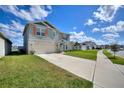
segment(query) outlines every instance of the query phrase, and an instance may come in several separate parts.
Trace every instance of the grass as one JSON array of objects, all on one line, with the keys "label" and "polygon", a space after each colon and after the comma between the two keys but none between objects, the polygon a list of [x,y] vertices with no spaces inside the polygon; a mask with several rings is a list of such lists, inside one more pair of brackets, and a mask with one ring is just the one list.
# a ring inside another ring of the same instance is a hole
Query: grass
[{"label": "grass", "polygon": [[103,50],[103,53],[115,64],[119,64],[124,65],[124,58],[123,58],[116,56],[115,55],[115,59],[112,54],[106,50]]},{"label": "grass", "polygon": [[97,50],[76,50],[74,51],[67,51],[66,50],[65,55],[70,55],[71,56],[83,58],[92,60],[96,60],[97,56]]},{"label": "grass", "polygon": [[38,88],[57,88],[61,87],[62,88],[78,88],[89,87],[87,88],[93,87],[93,86],[92,82],[89,81],[76,76],[54,65],[39,57],[32,55],[14,55],[10,56],[7,56],[0,59],[0,87],[3,88]]}]

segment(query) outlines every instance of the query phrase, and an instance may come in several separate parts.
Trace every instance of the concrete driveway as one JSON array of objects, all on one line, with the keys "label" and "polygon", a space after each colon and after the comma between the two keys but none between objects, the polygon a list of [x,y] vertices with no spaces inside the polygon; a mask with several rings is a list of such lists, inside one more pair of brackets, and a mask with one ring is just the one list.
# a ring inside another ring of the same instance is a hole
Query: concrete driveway
[{"label": "concrete driveway", "polygon": [[37,56],[39,56],[45,59],[51,63],[64,69],[80,77],[81,77],[90,81],[92,81],[93,77],[94,69],[95,65],[95,61],[93,61],[81,58],[74,57],[60,54],[37,54]]},{"label": "concrete driveway", "polygon": [[124,89],[124,66],[116,65],[111,62],[102,52],[103,51],[98,51],[97,56],[97,61],[93,61],[81,58],[74,57],[60,54],[37,54],[37,56],[39,56],[45,59],[49,62],[68,71],[78,76],[93,82],[95,88],[102,88],[100,87],[109,88],[116,88],[120,87],[119,88],[123,87]]}]

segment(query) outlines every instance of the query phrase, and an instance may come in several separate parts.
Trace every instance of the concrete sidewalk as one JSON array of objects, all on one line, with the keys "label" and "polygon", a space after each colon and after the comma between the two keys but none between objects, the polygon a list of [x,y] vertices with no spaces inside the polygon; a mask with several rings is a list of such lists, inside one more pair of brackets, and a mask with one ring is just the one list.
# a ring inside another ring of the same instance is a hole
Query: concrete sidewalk
[{"label": "concrete sidewalk", "polygon": [[99,87],[112,88],[110,87],[115,88],[119,88],[123,87],[124,89],[124,76],[116,66],[101,52],[103,51],[99,51],[97,55],[97,59],[95,73],[93,83],[94,83],[94,87]]},{"label": "concrete sidewalk", "polygon": [[120,71],[124,76],[124,65],[114,64]]},{"label": "concrete sidewalk", "polygon": [[92,81],[93,77],[95,62],[96,61],[93,61],[81,58],[74,57],[60,54],[40,54],[36,55],[39,56],[45,59],[51,63],[68,71],[78,76],[88,80],[91,81]]}]

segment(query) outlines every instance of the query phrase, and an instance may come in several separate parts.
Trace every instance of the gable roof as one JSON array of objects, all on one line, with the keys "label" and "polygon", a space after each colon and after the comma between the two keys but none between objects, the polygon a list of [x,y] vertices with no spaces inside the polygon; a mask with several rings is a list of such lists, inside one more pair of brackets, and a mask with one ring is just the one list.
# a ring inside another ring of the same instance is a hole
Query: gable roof
[{"label": "gable roof", "polygon": [[39,21],[35,22],[31,22],[26,25],[24,31],[23,32],[23,36],[25,32],[27,27],[28,27],[29,24],[37,24],[41,25],[48,26],[53,29],[54,29],[60,33],[70,35],[66,33],[64,33],[62,32],[57,29],[57,28],[47,21]]},{"label": "gable roof", "polygon": [[8,42],[12,44],[13,43],[0,32],[0,37],[2,38]]},{"label": "gable roof", "polygon": [[40,24],[46,26],[48,26],[54,29],[56,29],[54,26],[47,21],[43,21],[39,22],[34,22],[34,24]]}]

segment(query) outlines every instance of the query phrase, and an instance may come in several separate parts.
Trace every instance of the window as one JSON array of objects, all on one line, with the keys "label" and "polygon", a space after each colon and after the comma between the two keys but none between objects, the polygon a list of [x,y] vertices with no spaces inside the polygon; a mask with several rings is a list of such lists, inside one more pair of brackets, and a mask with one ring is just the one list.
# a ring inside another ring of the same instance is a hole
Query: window
[{"label": "window", "polygon": [[41,33],[42,36],[45,36],[45,33]]},{"label": "window", "polygon": [[37,35],[40,35],[40,33],[41,32],[37,31]]},{"label": "window", "polygon": [[53,32],[53,39],[55,36],[55,32]]},{"label": "window", "polygon": [[56,34],[55,35],[55,31],[52,29],[48,29],[48,36],[52,39],[54,39]]},{"label": "window", "polygon": [[29,28],[29,32],[32,33],[32,28]]},{"label": "window", "polygon": [[67,49],[67,44],[66,46],[66,51]]},{"label": "window", "polygon": [[42,29],[38,28],[37,28],[37,34],[38,36],[42,34],[39,34],[42,32],[40,30]]},{"label": "window", "polygon": [[37,27],[37,36],[45,36],[45,33],[46,29],[44,28]]},{"label": "window", "polygon": [[41,36],[45,36],[45,34],[46,28],[42,28],[41,31]]}]

